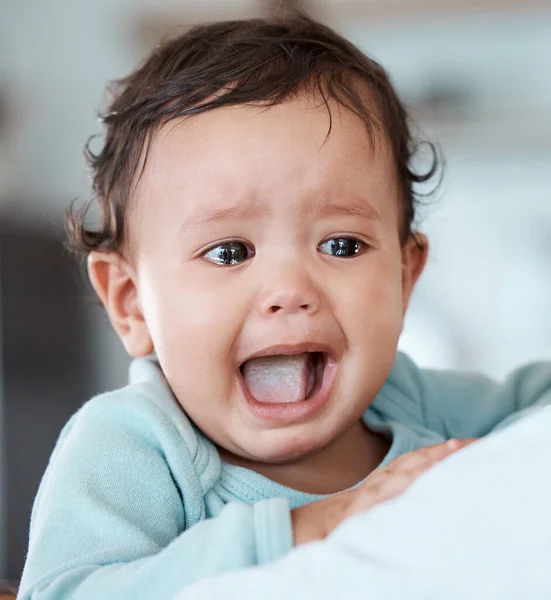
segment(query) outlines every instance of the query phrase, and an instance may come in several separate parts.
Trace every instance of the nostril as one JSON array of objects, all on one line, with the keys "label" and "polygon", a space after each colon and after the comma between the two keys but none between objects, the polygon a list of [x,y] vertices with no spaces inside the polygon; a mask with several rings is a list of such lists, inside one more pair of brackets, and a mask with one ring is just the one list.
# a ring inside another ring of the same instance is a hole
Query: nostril
[{"label": "nostril", "polygon": [[[282,306],[277,305],[273,305],[269,307],[268,312],[272,314],[273,314],[281,310],[282,310]],[[299,306],[299,309],[308,311],[310,309],[310,305],[308,304],[303,304]]]}]

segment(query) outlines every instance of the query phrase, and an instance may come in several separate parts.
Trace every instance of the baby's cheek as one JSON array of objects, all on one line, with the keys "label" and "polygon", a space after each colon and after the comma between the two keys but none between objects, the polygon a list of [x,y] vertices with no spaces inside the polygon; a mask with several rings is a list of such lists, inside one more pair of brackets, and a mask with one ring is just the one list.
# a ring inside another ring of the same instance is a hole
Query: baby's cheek
[{"label": "baby's cheek", "polygon": [[[180,295],[181,302],[172,302],[165,312],[158,337],[157,354],[166,375],[175,391],[180,390],[183,397],[205,393],[215,393],[214,388],[224,381],[223,372],[227,366],[229,351],[232,345],[233,331],[228,315],[219,306],[211,307],[197,295]],[[220,377],[212,377],[213,373],[220,373]]]},{"label": "baby's cheek", "polygon": [[375,388],[383,383],[394,361],[399,338],[401,334],[403,323],[402,313],[401,290],[400,286],[390,280],[383,281],[379,280],[365,286],[354,300],[357,310],[347,315],[346,335],[351,353],[359,359],[356,368],[366,375],[362,379],[362,393],[366,394],[371,391],[371,386]]},{"label": "baby's cheek", "polygon": [[402,318],[402,304],[401,283],[394,278],[375,277],[363,282],[353,290],[346,307],[347,317],[356,322],[359,327],[365,326],[372,330],[379,327],[388,327],[392,330]]}]

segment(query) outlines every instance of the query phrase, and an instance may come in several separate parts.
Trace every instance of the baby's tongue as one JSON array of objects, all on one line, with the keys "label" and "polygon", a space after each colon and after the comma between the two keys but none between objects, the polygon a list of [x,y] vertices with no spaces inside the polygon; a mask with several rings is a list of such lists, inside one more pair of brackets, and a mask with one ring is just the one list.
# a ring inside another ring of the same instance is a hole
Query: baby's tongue
[{"label": "baby's tongue", "polygon": [[261,357],[248,360],[242,367],[242,372],[245,383],[252,396],[260,403],[274,404],[296,402],[304,400],[311,385],[310,377],[313,366],[311,355],[306,353],[290,356],[279,355]]}]

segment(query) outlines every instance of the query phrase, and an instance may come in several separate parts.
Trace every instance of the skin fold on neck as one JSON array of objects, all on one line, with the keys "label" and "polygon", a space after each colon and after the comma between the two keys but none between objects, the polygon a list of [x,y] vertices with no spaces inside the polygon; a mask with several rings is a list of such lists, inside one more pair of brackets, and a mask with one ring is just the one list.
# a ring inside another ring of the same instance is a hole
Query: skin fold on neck
[{"label": "skin fold on neck", "polygon": [[368,429],[362,421],[357,421],[345,434],[315,454],[301,458],[296,461],[280,464],[271,464],[252,461],[235,455],[222,448],[218,448],[222,460],[228,463],[250,469],[276,482],[296,490],[313,494],[332,494],[351,488],[366,477],[378,467],[388,452],[391,442],[384,436]]}]

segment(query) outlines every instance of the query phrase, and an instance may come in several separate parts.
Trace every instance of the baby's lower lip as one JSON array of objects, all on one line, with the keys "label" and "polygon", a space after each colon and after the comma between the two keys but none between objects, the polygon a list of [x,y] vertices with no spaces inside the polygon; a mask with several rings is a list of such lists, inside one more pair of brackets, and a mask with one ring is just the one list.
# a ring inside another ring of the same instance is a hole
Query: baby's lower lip
[{"label": "baby's lower lip", "polygon": [[250,393],[245,383],[242,374],[238,368],[237,374],[238,382],[248,410],[253,416],[259,420],[275,423],[286,423],[290,424],[307,420],[312,417],[325,406],[328,401],[338,366],[334,361],[328,358],[324,369],[321,384],[307,400],[280,404],[268,404],[258,402]]}]

